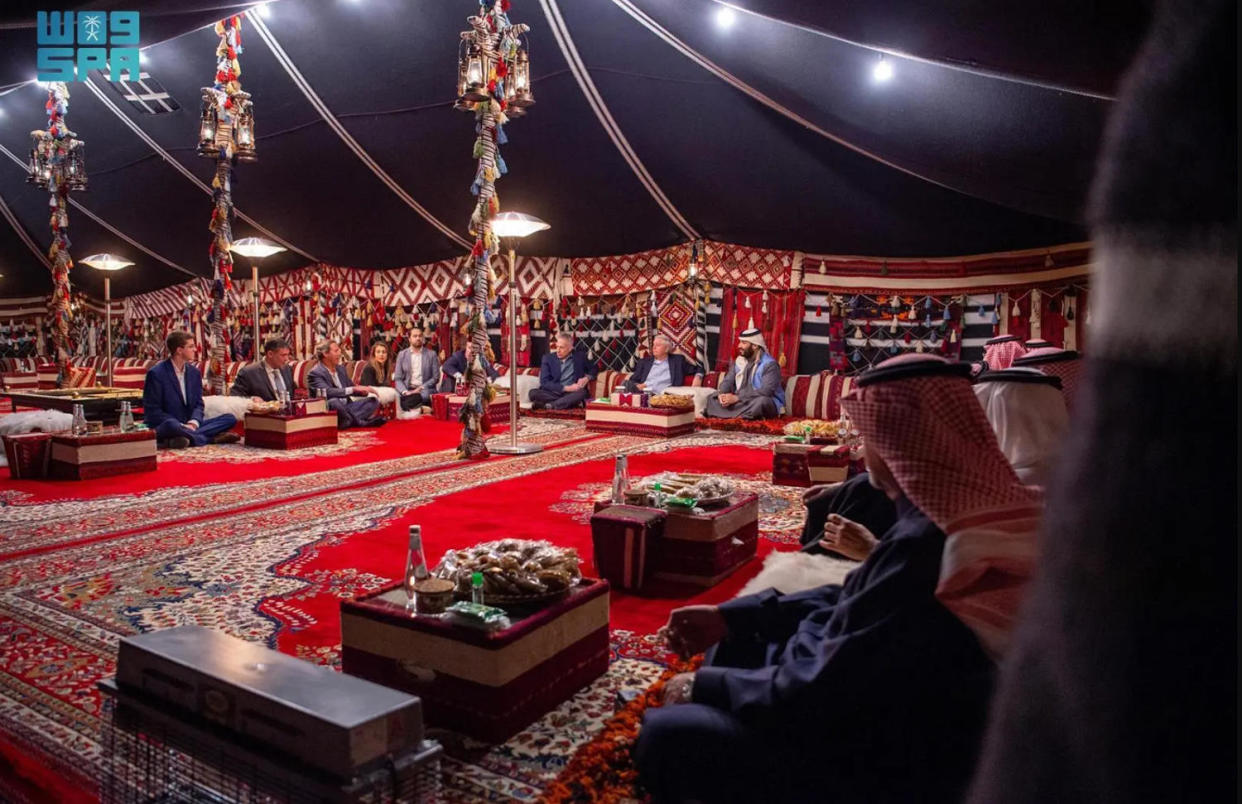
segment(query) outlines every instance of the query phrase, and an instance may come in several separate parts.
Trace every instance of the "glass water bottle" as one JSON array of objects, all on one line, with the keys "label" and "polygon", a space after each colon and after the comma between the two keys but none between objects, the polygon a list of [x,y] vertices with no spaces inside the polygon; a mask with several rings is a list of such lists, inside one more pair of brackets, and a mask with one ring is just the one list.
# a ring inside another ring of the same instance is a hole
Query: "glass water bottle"
[{"label": "glass water bottle", "polygon": [[611,502],[615,504],[624,504],[626,500],[625,493],[630,489],[630,481],[628,473],[628,455],[621,454],[616,456],[616,460],[612,485]]}]

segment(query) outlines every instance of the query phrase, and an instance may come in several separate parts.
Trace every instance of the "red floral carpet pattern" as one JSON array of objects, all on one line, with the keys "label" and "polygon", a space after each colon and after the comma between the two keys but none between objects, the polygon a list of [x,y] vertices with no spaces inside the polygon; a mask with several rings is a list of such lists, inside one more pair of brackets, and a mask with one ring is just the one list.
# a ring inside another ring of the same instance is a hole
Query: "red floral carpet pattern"
[{"label": "red floral carpet pattern", "polygon": [[[136,632],[190,623],[211,627],[331,666],[339,662],[339,601],[374,590],[400,573],[409,523],[422,522],[429,557],[500,534],[537,536],[578,548],[590,568],[590,530],[567,515],[550,510],[567,491],[610,478],[613,455],[628,452],[634,473],[711,467],[741,478],[756,478],[771,464],[766,440],[738,434],[701,433],[666,442],[633,437],[588,435],[571,423],[546,421],[522,439],[543,441],[546,450],[538,455],[473,462],[451,461],[441,452],[372,462],[281,478],[96,496],[88,500],[52,502],[6,493],[0,503],[0,759],[47,784],[57,784],[52,799],[92,790],[100,762],[100,699],[94,684],[112,673],[117,641]],[[444,734],[446,801],[532,800],[612,713],[619,690],[641,690],[657,677],[666,655],[650,636],[675,604],[724,600],[759,567],[753,563],[714,589],[665,597],[612,596],[613,662],[608,674],[502,746],[481,746]]]}]

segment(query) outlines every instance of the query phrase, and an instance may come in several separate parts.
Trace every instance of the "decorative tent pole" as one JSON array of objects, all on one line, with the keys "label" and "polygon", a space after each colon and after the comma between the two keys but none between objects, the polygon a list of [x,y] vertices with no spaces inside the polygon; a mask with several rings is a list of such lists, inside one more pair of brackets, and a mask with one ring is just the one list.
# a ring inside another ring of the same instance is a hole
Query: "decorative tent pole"
[{"label": "decorative tent pole", "polygon": [[216,70],[213,86],[202,88],[198,155],[217,160],[213,182],[213,208],[209,229],[214,234],[208,254],[213,268],[210,309],[208,315],[210,355],[209,376],[214,394],[224,394],[223,364],[226,356],[225,327],[227,293],[232,290],[232,222],[234,210],[231,192],[231,174],[234,156],[241,161],[256,161],[252,106],[249,94],[241,90],[239,56],[243,51],[241,44],[241,16],[235,15],[216,23],[215,31],[220,38],[216,51]]},{"label": "decorative tent pole", "polygon": [[45,107],[48,115],[48,129],[33,131],[28,181],[49,191],[51,242],[48,253],[54,288],[49,303],[54,356],[57,367],[57,387],[63,387],[68,377],[70,355],[69,328],[72,315],[69,273],[73,266],[69,251],[71,243],[68,237],[69,220],[68,215],[70,190],[85,190],[87,186],[84,157],[84,145],[68,127],[65,121],[70,95],[64,82],[52,82],[47,85],[48,95]]},{"label": "decorative tent pole", "polygon": [[[524,24],[511,24],[507,16],[510,0],[496,0],[491,5],[481,4],[478,15],[467,18],[472,30],[462,33],[458,73],[458,98],[455,108],[475,112],[477,137],[472,154],[479,160],[471,192],[478,197],[470,222],[470,232],[476,239],[471,253],[474,271],[469,279],[471,304],[467,332],[476,357],[467,366],[465,378],[469,388],[461,414],[463,432],[458,454],[469,459],[488,456],[484,435],[491,425],[485,413],[495,393],[482,366],[487,350],[486,308],[498,290],[489,259],[499,252],[499,243],[489,221],[500,209],[494,181],[508,170],[496,148],[506,142],[503,126],[512,112],[534,103],[529,81],[529,58],[519,39],[530,28]],[[516,298],[509,298],[509,304],[516,304]]]}]

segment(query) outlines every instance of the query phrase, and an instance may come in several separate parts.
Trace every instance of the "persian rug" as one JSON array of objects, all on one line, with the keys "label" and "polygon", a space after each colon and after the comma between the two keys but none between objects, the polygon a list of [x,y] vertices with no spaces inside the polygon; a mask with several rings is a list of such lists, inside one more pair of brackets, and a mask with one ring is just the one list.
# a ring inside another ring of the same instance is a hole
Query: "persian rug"
[{"label": "persian rug", "polygon": [[[616,454],[629,454],[631,475],[710,468],[760,492],[762,505],[760,556],[796,541],[801,509],[797,492],[763,481],[771,462],[770,439],[742,434],[698,433],[670,440],[586,434],[577,422],[533,422],[523,440],[541,440],[546,449],[537,455],[472,462],[449,460],[444,450],[285,477],[90,496],[74,500],[42,499],[0,484],[0,528],[0,797],[37,798],[30,790],[45,787],[51,801],[90,798],[102,768],[101,701],[95,682],[113,674],[116,645],[126,635],[184,624],[202,624],[330,667],[340,666],[339,601],[372,592],[402,573],[408,525],[421,523],[428,557],[496,537],[541,538],[578,549],[589,575],[592,561],[589,527],[580,520],[593,495],[607,490]],[[437,733],[447,749],[442,768],[445,801],[532,801],[615,712],[619,693],[639,694],[657,679],[671,658],[652,635],[674,606],[727,599],[759,568],[757,559],[712,589],[670,590],[641,595],[612,592],[612,661],[607,674],[501,746],[479,745],[450,732]]]}]

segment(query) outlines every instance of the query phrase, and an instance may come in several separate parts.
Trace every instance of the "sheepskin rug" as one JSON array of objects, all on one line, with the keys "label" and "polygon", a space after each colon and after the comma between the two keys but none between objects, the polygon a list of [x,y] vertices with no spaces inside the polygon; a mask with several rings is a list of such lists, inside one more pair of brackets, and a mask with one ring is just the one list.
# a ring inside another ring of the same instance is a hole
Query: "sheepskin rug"
[{"label": "sheepskin rug", "polygon": [[848,572],[859,566],[858,562],[835,558],[825,555],[816,555],[799,552],[770,552],[760,572],[741,589],[738,596],[756,593],[772,587],[784,594],[789,594],[828,584],[841,583]]}]

